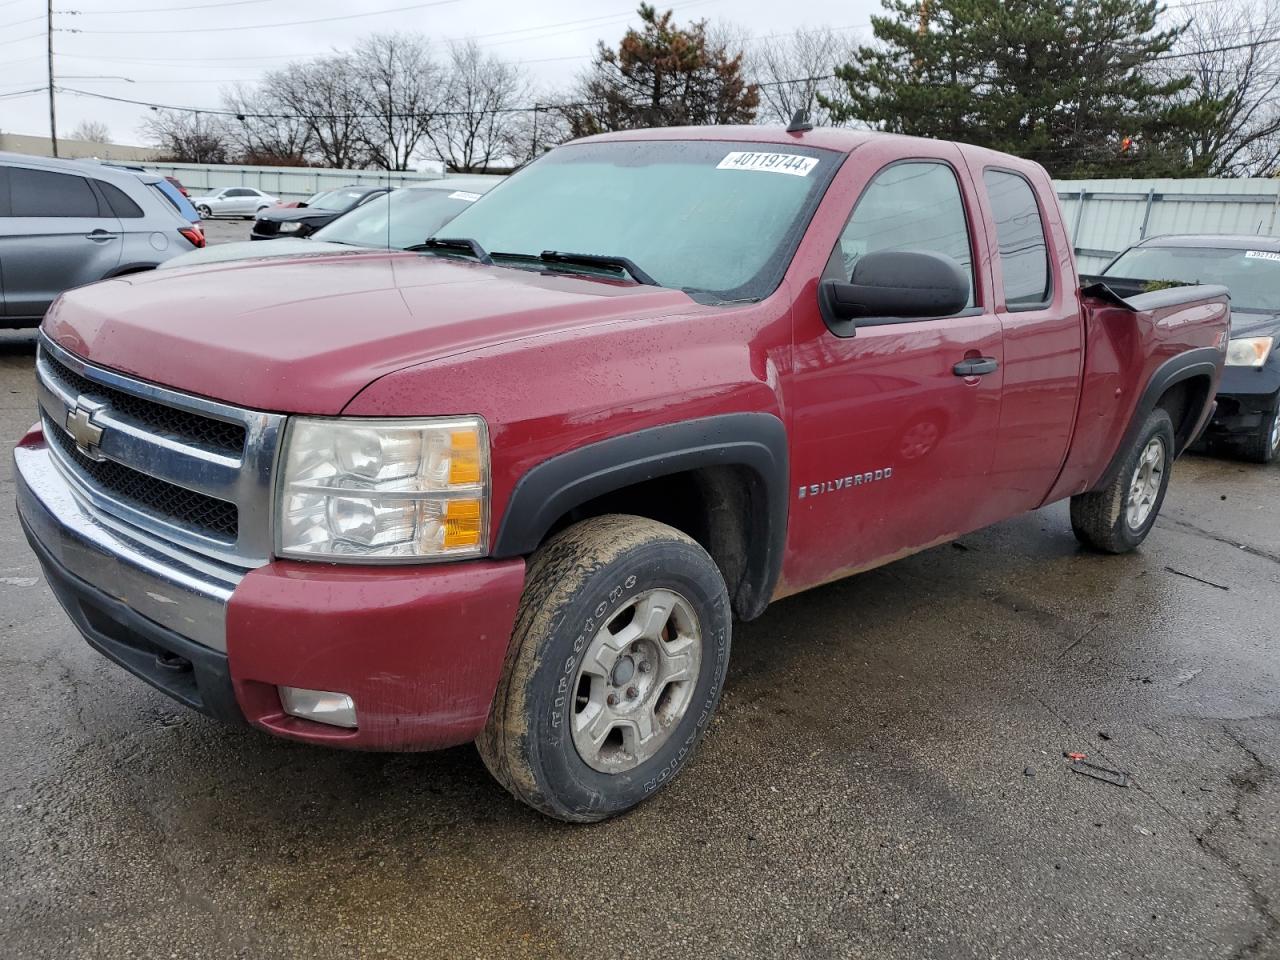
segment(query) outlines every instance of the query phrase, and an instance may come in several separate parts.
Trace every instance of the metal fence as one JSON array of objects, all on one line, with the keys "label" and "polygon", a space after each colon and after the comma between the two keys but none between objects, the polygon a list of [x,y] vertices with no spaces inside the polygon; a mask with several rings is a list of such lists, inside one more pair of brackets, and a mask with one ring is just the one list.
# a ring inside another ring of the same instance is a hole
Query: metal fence
[{"label": "metal fence", "polygon": [[1182,233],[1239,234],[1273,236],[1280,235],[1280,179],[1165,179],[1138,180],[1106,179],[1054,182],[1082,273],[1097,272],[1122,250],[1146,237]]},{"label": "metal fence", "polygon": [[441,174],[429,173],[334,169],[146,162],[146,168],[161,175],[176,177],[193,195],[220,188],[234,186],[253,187],[287,200],[300,200],[324,190],[354,184],[387,185],[395,187],[439,179]]}]

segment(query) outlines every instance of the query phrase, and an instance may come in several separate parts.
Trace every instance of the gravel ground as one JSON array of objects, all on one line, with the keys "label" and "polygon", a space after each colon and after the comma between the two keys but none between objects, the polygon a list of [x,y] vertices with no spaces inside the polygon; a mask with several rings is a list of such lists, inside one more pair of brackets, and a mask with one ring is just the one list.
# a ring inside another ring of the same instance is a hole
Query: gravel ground
[{"label": "gravel ground", "polygon": [[[1073,539],[1061,504],[869,573],[777,603],[761,620],[737,628],[725,702],[699,757],[670,788],[628,816],[596,827],[568,827],[536,816],[496,788],[471,747],[417,756],[330,752],[223,727],[177,705],[97,655],[75,633],[48,590],[8,505],[0,518],[0,958],[570,957],[1039,958],[1280,958],[1280,508],[1280,470],[1192,456],[1179,462],[1161,520],[1140,553],[1116,558],[1084,554]],[[34,418],[31,335],[0,336],[0,439],[10,445]],[[1064,750],[1131,773],[1127,789],[1071,772]],[[0,503],[13,503],[9,457],[0,460]]]}]

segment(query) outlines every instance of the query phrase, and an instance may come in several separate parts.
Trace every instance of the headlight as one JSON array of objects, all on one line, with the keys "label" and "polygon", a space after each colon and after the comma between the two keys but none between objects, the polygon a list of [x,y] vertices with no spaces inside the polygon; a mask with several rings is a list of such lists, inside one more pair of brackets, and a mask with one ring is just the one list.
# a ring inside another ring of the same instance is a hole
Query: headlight
[{"label": "headlight", "polygon": [[302,221],[288,221],[279,223],[277,232],[282,234],[299,232],[303,225]]},{"label": "headlight", "polygon": [[473,557],[484,554],[487,539],[489,470],[487,430],[480,417],[418,420],[292,418],[287,429],[277,515],[277,553],[282,556],[329,560],[386,562]]},{"label": "headlight", "polygon": [[1265,363],[1273,346],[1274,337],[1261,337],[1233,339],[1229,341],[1225,363],[1231,366],[1245,366],[1261,368]]}]

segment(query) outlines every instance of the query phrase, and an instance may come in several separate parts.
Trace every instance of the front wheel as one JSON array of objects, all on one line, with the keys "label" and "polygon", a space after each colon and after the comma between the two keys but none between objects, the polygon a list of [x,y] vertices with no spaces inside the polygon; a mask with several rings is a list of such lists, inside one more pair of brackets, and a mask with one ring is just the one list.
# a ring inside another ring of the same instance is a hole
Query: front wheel
[{"label": "front wheel", "polygon": [[488,770],[518,799],[550,816],[570,822],[595,822],[620,813],[648,798],[683,769],[707,729],[720,698],[730,652],[731,618],[726,586],[717,567],[702,547],[675,528],[638,517],[614,515],[584,520],[553,537],[532,558],[507,660],[487,725],[477,744]]},{"label": "front wheel", "polygon": [[1103,552],[1119,554],[1133,550],[1145,539],[1156,520],[1168,487],[1175,450],[1175,440],[1172,421],[1164,409],[1156,408],[1148,417],[1112,481],[1104,489],[1071,497],[1070,514],[1073,532],[1081,544]]},{"label": "front wheel", "polygon": [[198,205],[196,208],[201,219],[210,219],[212,216],[212,212],[210,207],[203,205]]}]

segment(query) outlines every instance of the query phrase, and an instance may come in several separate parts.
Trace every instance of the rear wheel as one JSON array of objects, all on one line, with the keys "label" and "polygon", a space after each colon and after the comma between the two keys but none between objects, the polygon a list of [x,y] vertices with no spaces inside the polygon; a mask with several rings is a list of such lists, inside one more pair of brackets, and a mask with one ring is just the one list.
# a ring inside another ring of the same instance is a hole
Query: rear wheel
[{"label": "rear wheel", "polygon": [[1070,513],[1073,532],[1081,543],[1094,549],[1110,553],[1123,553],[1135,549],[1147,536],[1157,517],[1168,487],[1175,448],[1173,425],[1167,412],[1159,407],[1150,414],[1112,481],[1102,490],[1081,494],[1071,498]]},{"label": "rear wheel", "polygon": [[1240,442],[1239,453],[1244,459],[1264,464],[1273,462],[1280,454],[1280,402],[1277,408],[1263,418],[1263,422],[1258,429]]},{"label": "rear wheel", "polygon": [[728,663],[731,623],[726,587],[714,562],[696,542],[671,527],[643,518],[617,515],[590,519],[570,527],[544,545],[532,559],[507,662],[479,748],[488,770],[518,799],[554,818],[578,823],[601,820],[634,807],[672,779],[692,756],[717,706]]}]

